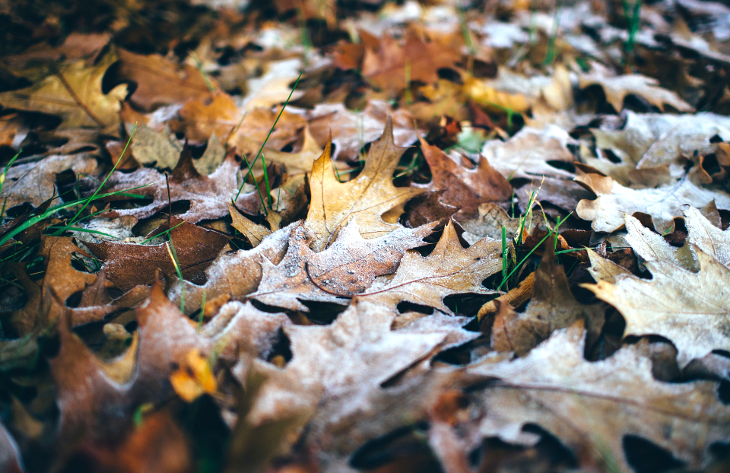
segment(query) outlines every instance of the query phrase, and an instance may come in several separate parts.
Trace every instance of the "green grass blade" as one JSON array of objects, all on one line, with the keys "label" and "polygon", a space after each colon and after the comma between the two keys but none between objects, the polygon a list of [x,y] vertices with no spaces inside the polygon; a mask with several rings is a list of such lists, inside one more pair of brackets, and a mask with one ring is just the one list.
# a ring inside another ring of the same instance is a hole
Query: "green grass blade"
[{"label": "green grass blade", "polygon": [[[296,81],[294,86],[291,91],[282,108],[277,116],[274,123],[270,129],[255,158],[249,169],[250,171],[256,163],[273,131],[290,100],[293,94],[297,87],[303,73],[303,71],[301,71]],[[234,202],[238,200],[245,181],[244,179],[239,188]]]}]

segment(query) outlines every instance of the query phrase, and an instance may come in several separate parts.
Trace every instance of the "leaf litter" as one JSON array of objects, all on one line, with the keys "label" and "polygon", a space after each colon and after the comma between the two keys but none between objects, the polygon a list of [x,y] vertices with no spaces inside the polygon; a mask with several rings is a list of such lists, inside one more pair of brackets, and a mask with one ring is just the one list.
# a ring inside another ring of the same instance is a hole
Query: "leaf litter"
[{"label": "leaf litter", "polygon": [[730,277],[730,115],[728,9],[722,3],[614,1],[406,2],[145,0],[141,2],[47,4],[43,10],[24,0],[9,5],[0,56],[0,278],[0,472],[300,472],[725,471],[729,469]]}]

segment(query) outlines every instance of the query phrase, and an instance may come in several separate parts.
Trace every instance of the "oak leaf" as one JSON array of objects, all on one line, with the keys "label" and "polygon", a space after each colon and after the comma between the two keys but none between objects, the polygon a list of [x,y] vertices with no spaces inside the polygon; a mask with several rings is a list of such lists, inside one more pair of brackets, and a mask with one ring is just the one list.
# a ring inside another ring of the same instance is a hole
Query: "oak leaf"
[{"label": "oak leaf", "polygon": [[18,90],[0,93],[0,103],[3,107],[57,115],[62,118],[61,128],[112,128],[119,123],[120,102],[127,96],[127,86],[123,84],[117,86],[106,94],[102,91],[102,81],[109,67],[117,60],[115,55],[110,53],[104,56],[96,66],[87,67],[83,61],[74,62],[48,75],[44,79],[29,87]]},{"label": "oak leaf", "polygon": [[[428,366],[428,361],[441,347],[448,336],[448,330],[436,332],[420,332],[392,331],[391,326],[396,315],[395,311],[360,300],[352,305],[329,326],[290,326],[283,329],[291,341],[292,359],[283,369],[258,361],[255,366],[268,377],[247,421],[254,425],[304,414],[304,421],[308,420],[308,427],[302,440],[317,451],[325,471],[343,471],[350,454],[365,442],[425,416],[427,409],[442,388],[454,381],[454,370],[436,371]],[[410,371],[406,379],[392,386],[388,382]]]},{"label": "oak leaf", "polygon": [[135,82],[136,87],[130,98],[131,102],[143,110],[150,111],[161,106],[184,102],[189,99],[203,98],[210,93],[206,79],[198,69],[190,65],[179,66],[174,62],[157,54],[145,55],[138,54],[122,49],[117,50],[120,62],[117,74],[119,80]]},{"label": "oak leaf", "polygon": [[523,356],[540,343],[549,338],[553,331],[569,327],[577,320],[583,320],[588,329],[588,343],[595,342],[603,326],[605,306],[601,304],[581,304],[574,297],[569,288],[564,268],[557,264],[553,244],[548,244],[539,267],[535,272],[535,280],[530,301],[522,313],[516,313],[509,303],[501,302],[491,329],[492,347],[497,351],[512,351],[518,356]]},{"label": "oak leaf", "polygon": [[336,237],[338,232],[351,221],[356,221],[364,238],[375,238],[386,234],[400,227],[398,224],[385,222],[382,218],[383,214],[423,192],[421,189],[405,188],[396,188],[393,184],[393,174],[400,158],[405,149],[397,147],[393,142],[392,120],[388,118],[382,137],[371,146],[364,167],[359,175],[354,179],[345,183],[339,182],[334,172],[331,156],[331,144],[327,145],[322,155],[314,163],[310,182],[311,194],[311,202],[305,225],[313,234],[312,248],[316,251],[320,251],[327,247]]},{"label": "oak leaf", "polygon": [[[155,270],[159,268],[168,278],[177,274],[176,265],[179,265],[184,278],[194,281],[199,280],[207,266],[213,261],[228,242],[228,237],[220,233],[188,223],[178,218],[171,218],[170,223],[170,239],[174,246],[177,262],[173,261],[168,250],[168,243],[145,245],[107,241],[99,243],[86,243],[93,254],[103,262],[103,268],[109,279],[119,288],[126,291],[138,285],[146,285],[154,282]],[[154,233],[159,233],[169,230],[165,224]]]},{"label": "oak leaf", "polygon": [[[643,241],[646,247],[663,248],[664,252],[638,250],[643,256],[652,255],[644,263],[653,276],[651,280],[641,279],[625,271],[610,269],[613,265],[589,250],[592,267],[597,267],[592,272],[598,283],[585,286],[601,299],[617,308],[626,321],[624,336],[631,335],[641,336],[654,334],[668,338],[677,347],[679,368],[685,367],[692,359],[701,358],[715,350],[730,350],[730,295],[727,290],[727,283],[730,279],[730,269],[712,255],[695,246],[693,250],[698,262],[698,270],[694,272],[681,265],[682,261],[647,237],[647,232],[632,231],[632,241]],[[627,227],[631,228],[640,225],[634,220],[627,220]],[[696,212],[689,220],[700,221],[700,216]]]},{"label": "oak leaf", "polygon": [[574,160],[573,153],[569,150],[568,145],[577,143],[565,131],[553,124],[542,130],[530,128],[524,128],[505,142],[495,140],[487,141],[481,152],[488,162],[508,179],[519,178],[525,178],[534,179],[543,176],[554,177],[564,179],[573,177],[572,173],[551,164],[563,162],[571,164]]},{"label": "oak leaf", "polygon": [[656,229],[661,232],[672,228],[674,218],[680,216],[683,204],[701,208],[714,201],[718,209],[730,209],[730,195],[720,190],[711,190],[699,187],[686,178],[676,183],[655,188],[634,189],[622,186],[609,177],[601,176],[597,174],[587,174],[574,179],[599,196],[594,200],[580,200],[576,210],[579,217],[592,221],[592,227],[595,231],[612,232],[624,226],[623,215],[641,212],[651,216]]},{"label": "oak leaf", "polygon": [[98,166],[96,161],[91,155],[84,153],[73,155],[57,155],[47,156],[38,162],[21,164],[9,168],[5,178],[0,195],[0,199],[7,202],[5,208],[9,209],[27,202],[36,207],[56,195],[56,189],[55,185],[57,175],[71,169],[76,176],[85,175],[93,175],[96,171]]},{"label": "oak leaf", "polygon": [[302,225],[293,230],[286,255],[277,266],[265,259],[262,263],[262,281],[256,293],[249,296],[267,305],[308,312],[302,301],[346,303],[346,299],[365,291],[378,276],[393,274],[406,251],[424,244],[422,239],[430,234],[433,224],[414,229],[400,228],[378,238],[363,239],[356,222],[352,221],[340,231],[336,240],[326,250],[315,252],[309,248],[311,237]]},{"label": "oak leaf", "polygon": [[407,146],[415,142],[419,136],[419,132],[413,129],[413,118],[405,111],[401,109],[393,111],[387,102],[379,100],[370,100],[362,111],[358,113],[350,111],[343,104],[318,104],[307,116],[311,133],[320,145],[324,145],[331,138],[335,148],[331,158],[335,160],[342,158],[349,160],[357,159],[364,145],[374,141],[382,136],[382,132],[389,116],[392,118],[394,143],[398,146]]},{"label": "oak leaf", "polygon": [[392,94],[403,90],[406,86],[406,69],[411,81],[419,81],[427,83],[434,82],[438,79],[437,71],[442,68],[455,68],[457,63],[462,57],[457,45],[441,40],[425,41],[414,32],[410,31],[406,33],[404,45],[400,45],[397,40],[386,34],[381,39],[377,49],[366,48],[362,63],[362,75],[378,87]]},{"label": "oak leaf", "polygon": [[240,250],[230,253],[224,253],[218,256],[205,271],[205,284],[199,285],[186,281],[178,281],[172,284],[167,296],[175,303],[179,304],[180,299],[184,296],[186,313],[190,314],[201,307],[204,295],[208,301],[224,296],[229,296],[233,298],[240,298],[256,291],[261,281],[262,275],[262,263],[265,258],[274,264],[278,264],[285,255],[291,234],[298,224],[292,224],[263,238],[260,244],[251,250]]},{"label": "oak leaf", "polygon": [[476,215],[479,204],[486,202],[507,202],[512,195],[512,188],[509,183],[485,158],[480,156],[478,163],[474,169],[466,169],[437,147],[429,144],[420,138],[422,153],[432,173],[432,181],[428,186],[429,190],[442,191],[439,200],[446,205],[459,208],[458,216],[462,218],[472,217]]},{"label": "oak leaf", "polygon": [[501,243],[497,240],[483,239],[466,249],[462,246],[453,223],[449,222],[441,238],[431,254],[425,257],[414,251],[408,252],[402,259],[397,271],[393,276],[377,280],[362,297],[394,307],[402,301],[406,301],[438,309],[449,314],[453,313],[443,302],[444,297],[454,294],[474,293],[479,294],[495,294],[482,285],[482,281],[501,270]]},{"label": "oak leaf", "polygon": [[[142,168],[127,174],[115,173],[108,179],[106,192],[128,192],[154,199],[151,203],[138,208],[124,209],[113,209],[103,215],[107,217],[132,216],[139,218],[149,217],[172,203],[183,201],[190,203],[190,209],[177,217],[193,224],[204,219],[215,219],[228,215],[228,203],[237,196],[237,176],[239,165],[231,153],[227,157],[214,173],[209,176],[201,175],[194,166],[192,155],[189,148],[184,148],[176,165],[166,181],[165,175],[154,169]],[[241,195],[236,202],[237,207],[255,215],[258,211],[260,203],[259,196],[252,193]],[[113,196],[110,200],[126,199],[124,196]],[[169,181],[169,202],[168,199],[168,179]]]},{"label": "oak leaf", "polygon": [[622,110],[625,97],[630,94],[636,95],[644,98],[664,112],[664,104],[670,105],[678,111],[683,112],[691,112],[695,109],[679,97],[676,93],[657,86],[659,82],[655,79],[638,74],[634,74],[611,77],[607,77],[602,74],[585,74],[580,77],[580,87],[585,88],[596,84],[603,88],[607,100],[618,113]]},{"label": "oak leaf", "polygon": [[607,359],[590,363],[583,358],[585,339],[583,325],[580,321],[570,327],[554,332],[548,340],[532,350],[527,357],[511,361],[496,357],[487,357],[468,368],[468,373],[487,377],[494,380],[481,394],[472,395],[486,412],[477,430],[484,437],[496,436],[506,442],[533,446],[539,439],[538,435],[522,430],[528,424],[537,424],[559,439],[587,466],[605,466],[604,457],[615,459],[622,471],[631,471],[624,452],[623,443],[627,438],[638,437],[647,439],[667,450],[692,468],[699,468],[712,461],[707,447],[730,436],[730,409],[717,398],[718,383],[703,381],[681,384],[661,382],[653,379],[651,361],[641,356],[638,346],[626,346]]}]

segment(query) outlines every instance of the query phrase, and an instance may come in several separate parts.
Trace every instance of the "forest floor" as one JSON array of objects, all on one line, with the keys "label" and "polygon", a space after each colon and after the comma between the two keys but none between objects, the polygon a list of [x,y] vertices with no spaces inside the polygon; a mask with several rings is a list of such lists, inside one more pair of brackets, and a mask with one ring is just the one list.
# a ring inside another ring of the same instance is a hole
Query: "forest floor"
[{"label": "forest floor", "polygon": [[21,0],[0,4],[0,466],[2,472],[518,472],[730,472],[730,5],[693,0],[501,0],[465,1],[303,0],[117,0],[49,2]]}]

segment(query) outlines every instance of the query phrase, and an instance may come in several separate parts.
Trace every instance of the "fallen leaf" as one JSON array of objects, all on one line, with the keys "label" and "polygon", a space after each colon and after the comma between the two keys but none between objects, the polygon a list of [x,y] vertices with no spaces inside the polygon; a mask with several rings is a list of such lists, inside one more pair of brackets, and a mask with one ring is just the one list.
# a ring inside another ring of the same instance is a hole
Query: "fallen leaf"
[{"label": "fallen leaf", "polygon": [[611,77],[607,77],[601,74],[585,74],[580,76],[580,88],[586,88],[592,85],[598,85],[602,87],[605,93],[606,99],[618,113],[622,110],[625,97],[630,94],[636,95],[646,99],[650,103],[663,111],[666,103],[681,112],[693,112],[694,108],[679,97],[676,93],[657,86],[658,80],[638,74],[634,74]]},{"label": "fallen leaf", "polygon": [[139,164],[148,167],[152,165],[161,169],[167,168],[174,169],[178,162],[183,147],[178,140],[171,138],[169,130],[156,131],[144,125],[135,126],[128,123],[126,126],[127,132],[131,134],[135,129],[132,140],[131,151],[134,158]]},{"label": "fallen leaf", "polygon": [[217,390],[217,383],[212,371],[208,358],[198,349],[191,349],[184,358],[182,364],[177,367],[170,375],[170,381],[173,388],[180,398],[187,402],[191,402],[204,394],[214,394]]},{"label": "fallen leaf", "polygon": [[676,183],[655,188],[634,189],[622,186],[609,177],[605,177],[595,174],[587,174],[574,179],[599,196],[594,200],[580,200],[575,212],[583,219],[592,221],[592,227],[595,231],[612,232],[624,226],[623,215],[641,212],[650,215],[657,230],[663,232],[672,228],[674,218],[680,216],[682,206],[689,205],[701,208],[714,201],[718,209],[730,209],[730,195],[720,190],[710,190],[699,187],[685,178]]},{"label": "fallen leaf", "polygon": [[[428,359],[446,338],[446,333],[409,333],[390,330],[395,312],[361,301],[347,309],[330,326],[291,326],[284,329],[291,342],[292,360],[282,369],[257,361],[257,365],[267,377],[248,420],[253,425],[306,413],[305,422],[309,417],[309,426],[305,439],[319,449],[329,445],[343,457],[320,455],[320,462],[346,461],[347,455],[367,440],[404,424],[404,419],[414,419],[425,415],[426,404],[450,378],[448,374],[429,376],[430,369],[419,364]],[[382,387],[391,379],[410,368],[419,372],[416,378],[400,386]],[[374,423],[366,421],[371,413],[384,411],[394,413]],[[413,403],[404,403],[405,392],[423,394]]]},{"label": "fallen leaf", "polygon": [[421,240],[430,233],[434,225],[427,225],[414,230],[401,228],[377,238],[364,240],[355,221],[351,222],[340,231],[336,240],[322,252],[315,252],[308,247],[312,240],[305,227],[299,226],[293,230],[286,256],[276,265],[265,259],[262,263],[262,281],[257,290],[251,297],[267,305],[295,310],[309,311],[302,301],[313,301],[346,304],[348,299],[367,289],[377,277],[394,273],[406,250],[425,244]]},{"label": "fallen leaf", "polygon": [[175,62],[156,54],[146,55],[137,54],[120,48],[117,52],[121,63],[117,72],[119,80],[127,80],[135,83],[136,87],[130,98],[131,102],[143,110],[150,111],[161,106],[178,103],[182,103],[189,99],[195,99],[207,96],[210,92],[205,78],[198,69],[189,65],[178,66]]},{"label": "fallen leaf", "polygon": [[[727,438],[730,410],[717,399],[717,383],[704,381],[680,384],[661,382],[653,379],[650,359],[640,356],[636,346],[626,346],[607,359],[590,363],[583,358],[585,338],[581,321],[570,327],[554,332],[550,339],[534,349],[525,358],[509,361],[488,357],[468,369],[469,373],[496,379],[490,387],[472,397],[485,414],[477,430],[482,437],[497,437],[506,442],[534,446],[540,435],[522,430],[526,424],[537,424],[559,439],[586,466],[604,468],[609,461],[616,462],[621,470],[630,471],[623,445],[627,438],[636,437],[646,439],[668,451],[692,468],[699,468],[709,463],[711,457],[707,449],[712,442]],[[615,382],[618,375],[623,382]]]},{"label": "fallen leaf", "polygon": [[552,125],[542,130],[524,128],[515,135],[505,142],[494,140],[487,141],[481,151],[483,157],[507,179],[520,178],[534,179],[544,176],[566,179],[571,179],[575,175],[553,164],[564,163],[572,163],[574,159],[573,153],[569,150],[568,145],[576,143],[564,130]]},{"label": "fallen leaf", "polygon": [[448,295],[469,293],[480,294],[495,294],[482,285],[482,281],[501,270],[501,244],[498,240],[483,239],[466,249],[462,247],[453,224],[449,221],[442,236],[431,254],[425,257],[414,251],[408,252],[403,258],[394,276],[378,280],[360,297],[375,300],[394,308],[399,302],[406,301],[438,309],[446,313],[452,313],[442,300]]},{"label": "fallen leaf", "polygon": [[397,40],[388,35],[384,35],[381,39],[377,49],[366,48],[362,62],[362,74],[376,86],[392,94],[401,91],[407,86],[406,77],[413,81],[419,81],[427,83],[434,82],[438,79],[437,70],[443,68],[454,68],[461,57],[460,52],[455,44],[439,40],[426,41],[412,32],[406,32],[404,44],[402,47]]},{"label": "fallen leaf", "polygon": [[[146,285],[152,283],[155,277],[155,270],[159,268],[169,278],[177,274],[176,265],[178,265],[184,277],[193,281],[199,280],[207,266],[213,261],[228,242],[228,236],[189,223],[174,217],[170,221],[170,239],[174,245],[177,263],[173,261],[168,250],[168,243],[142,245],[107,241],[100,243],[85,243],[92,253],[103,262],[103,268],[109,279],[119,288],[125,291],[139,285]],[[166,224],[157,233],[168,230]]]},{"label": "fallen leaf", "polygon": [[[598,270],[593,272],[597,278],[597,284],[585,285],[599,298],[616,307],[626,320],[624,335],[661,335],[672,341],[678,349],[678,362],[681,369],[693,359],[702,357],[714,350],[727,350],[730,346],[730,324],[727,292],[724,282],[730,280],[730,270],[714,257],[695,247],[694,252],[699,263],[699,271],[693,272],[677,264],[677,260],[664,254],[653,260],[648,260],[644,263],[653,276],[651,280],[642,279],[625,272],[615,272],[606,276]],[[589,251],[592,266],[605,265],[600,257]],[[636,231],[633,236],[637,239],[642,238],[642,234]]]},{"label": "fallen leaf", "polygon": [[[239,165],[231,153],[227,157],[214,173],[209,176],[201,175],[195,167],[190,150],[184,147],[177,165],[166,180],[165,175],[154,169],[143,168],[127,174],[115,173],[108,179],[106,192],[128,192],[154,199],[151,203],[141,207],[128,209],[112,209],[104,215],[110,218],[132,215],[138,219],[148,217],[163,209],[171,203],[184,201],[190,203],[190,209],[177,217],[194,224],[203,219],[215,219],[228,215],[228,204],[237,196],[237,176]],[[244,209],[254,216],[258,211],[260,203],[258,195],[252,193],[241,195],[235,203],[238,208]],[[115,196],[109,199],[127,199],[123,196]],[[170,202],[168,201],[168,181]]]},{"label": "fallen leaf", "polygon": [[204,294],[207,300],[213,300],[224,295],[229,295],[233,298],[240,298],[256,291],[261,281],[262,273],[261,265],[264,257],[275,264],[279,263],[285,254],[291,234],[298,224],[292,224],[264,238],[260,244],[251,250],[241,250],[231,253],[224,253],[218,256],[205,271],[205,284],[198,285],[185,281],[181,284],[173,284],[167,295],[174,303],[179,304],[180,299],[184,296],[186,313],[190,314],[201,307]]},{"label": "fallen leaf", "polygon": [[310,184],[311,190],[311,202],[305,225],[313,234],[312,248],[316,251],[320,251],[327,247],[336,237],[338,232],[351,221],[355,221],[365,238],[378,238],[400,227],[396,224],[385,222],[382,218],[383,214],[423,192],[419,189],[407,188],[396,188],[393,184],[393,174],[400,158],[405,150],[396,146],[393,141],[392,120],[388,119],[382,137],[371,146],[363,170],[355,179],[344,183],[339,182],[334,172],[329,143],[325,148],[322,156],[314,162]]},{"label": "fallen leaf", "polygon": [[307,116],[311,133],[320,145],[324,146],[330,138],[335,146],[332,159],[354,160],[358,157],[364,145],[374,141],[382,136],[384,126],[390,116],[393,123],[393,135],[394,143],[398,146],[407,146],[417,141],[419,134],[414,128],[412,118],[408,113],[402,110],[393,111],[387,103],[379,100],[370,100],[362,111],[358,112],[350,111],[341,104],[318,104]]},{"label": "fallen leaf", "polygon": [[544,253],[539,267],[535,272],[535,280],[530,301],[523,312],[517,314],[507,301],[501,302],[493,323],[491,333],[493,349],[500,352],[513,352],[518,356],[524,356],[546,339],[556,330],[570,327],[576,320],[583,320],[588,329],[587,336],[589,345],[597,340],[604,322],[605,305],[599,304],[582,304],[576,301],[569,288],[564,268],[557,263],[553,247],[550,243]]},{"label": "fallen leaf", "polygon": [[108,68],[117,60],[115,54],[109,53],[95,66],[87,67],[83,61],[74,62],[58,70],[31,86],[23,89],[0,93],[0,103],[4,107],[56,115],[62,118],[61,128],[92,128],[113,129],[119,122],[120,103],[127,95],[127,86],[122,83],[105,94],[102,90],[102,80]]},{"label": "fallen leaf", "polygon": [[47,156],[38,162],[21,164],[10,168],[7,173],[0,195],[0,199],[7,202],[5,208],[9,209],[27,202],[36,207],[56,195],[56,175],[70,169],[76,176],[87,175],[94,175],[98,166],[96,160],[86,153],[74,155],[59,155]]},{"label": "fallen leaf", "polygon": [[444,191],[440,196],[440,201],[447,205],[459,208],[458,217],[465,218],[476,216],[478,206],[485,202],[506,202],[512,197],[512,188],[509,183],[484,157],[480,157],[479,161],[474,169],[467,169],[457,163],[436,146],[429,145],[421,138],[421,150],[433,176],[428,188],[435,191]]}]

